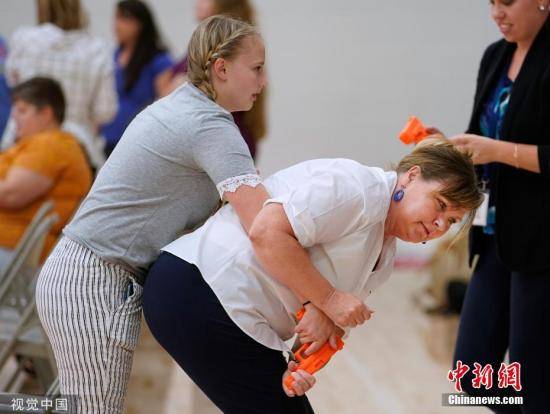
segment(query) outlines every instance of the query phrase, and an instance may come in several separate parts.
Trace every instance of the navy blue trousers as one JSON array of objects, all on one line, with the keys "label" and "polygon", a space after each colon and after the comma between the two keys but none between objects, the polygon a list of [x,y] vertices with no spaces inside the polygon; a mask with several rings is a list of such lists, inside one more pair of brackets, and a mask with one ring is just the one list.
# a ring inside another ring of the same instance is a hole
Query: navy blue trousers
[{"label": "navy blue trousers", "polygon": [[212,290],[204,280],[198,268],[164,251],[151,268],[144,287],[143,306],[146,321],[154,337],[210,399],[226,414],[309,414],[313,411],[306,397],[287,397],[282,388],[282,375],[288,366],[282,353],[265,347],[248,336],[230,319]]},{"label": "navy blue trousers", "polygon": [[[462,381],[462,387],[469,395],[492,396],[523,396],[523,406],[490,406],[491,410],[498,413],[516,413],[533,414],[550,413],[550,270],[543,272],[516,272],[508,270],[497,256],[495,241],[493,237],[487,236],[485,253],[481,255],[468,288],[462,310],[460,323],[453,364],[454,370],[457,359],[470,366],[470,370]],[[512,388],[499,389],[497,373],[508,349],[510,362],[519,362],[521,366],[521,391],[517,392]],[[492,365],[494,372],[493,388],[487,391],[483,385],[478,390],[472,386],[473,362]]]}]

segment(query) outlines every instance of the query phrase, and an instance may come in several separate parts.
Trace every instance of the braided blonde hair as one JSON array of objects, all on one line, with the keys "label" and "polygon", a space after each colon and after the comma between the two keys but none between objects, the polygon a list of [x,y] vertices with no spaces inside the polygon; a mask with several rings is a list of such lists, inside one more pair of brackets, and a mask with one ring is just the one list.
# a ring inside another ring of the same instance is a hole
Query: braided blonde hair
[{"label": "braided blonde hair", "polygon": [[240,48],[245,37],[259,33],[253,25],[231,17],[223,15],[214,15],[202,21],[192,34],[188,47],[188,78],[191,83],[206,93],[210,99],[216,100],[216,93],[212,83],[210,70],[213,64],[218,58],[231,59],[235,57]]}]

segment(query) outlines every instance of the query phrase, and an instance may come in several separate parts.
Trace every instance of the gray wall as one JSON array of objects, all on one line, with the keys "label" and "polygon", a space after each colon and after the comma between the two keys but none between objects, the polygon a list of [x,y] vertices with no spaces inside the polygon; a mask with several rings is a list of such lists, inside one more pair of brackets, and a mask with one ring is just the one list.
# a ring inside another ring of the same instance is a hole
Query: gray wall
[{"label": "gray wall", "polygon": [[[473,98],[477,68],[484,46],[500,37],[489,16],[489,2],[474,0],[449,1],[433,0],[405,1],[401,0],[255,0],[255,4],[267,47],[267,68],[269,75],[269,135],[260,147],[259,168],[264,175],[305,159],[319,157],[349,157],[368,164],[386,167],[406,153],[407,149],[397,140],[396,135],[410,114],[416,114],[427,123],[437,125],[448,134],[458,133],[466,127]],[[194,25],[194,0],[150,0],[164,34],[175,55],[181,56]],[[30,0],[0,0],[0,25],[2,34],[9,35],[18,25],[35,23],[34,2]],[[111,29],[114,0],[84,0],[91,19],[90,32],[112,40]]]}]

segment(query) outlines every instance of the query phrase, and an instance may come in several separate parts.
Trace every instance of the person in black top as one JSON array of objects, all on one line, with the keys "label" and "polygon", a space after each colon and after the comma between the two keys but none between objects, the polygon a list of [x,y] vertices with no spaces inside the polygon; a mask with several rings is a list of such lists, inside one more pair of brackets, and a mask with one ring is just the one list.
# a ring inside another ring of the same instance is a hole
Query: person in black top
[{"label": "person in black top", "polygon": [[[523,405],[489,406],[493,411],[501,413],[537,413],[550,412],[550,295],[550,28],[548,0],[491,0],[490,4],[492,17],[505,37],[487,47],[480,64],[472,116],[467,133],[450,138],[458,147],[473,154],[480,180],[487,193],[487,208],[479,211],[479,224],[470,233],[470,262],[478,254],[479,259],[467,291],[462,312],[453,365],[460,361],[471,369],[462,379],[462,389],[472,395],[523,396]],[[493,370],[493,386],[489,390],[484,384],[477,388],[473,385],[475,361],[483,367],[490,363]],[[509,373],[502,370],[502,362],[511,363],[518,362],[520,369],[518,381],[514,381],[515,387],[500,388]],[[504,360],[509,350],[509,361]]]}]

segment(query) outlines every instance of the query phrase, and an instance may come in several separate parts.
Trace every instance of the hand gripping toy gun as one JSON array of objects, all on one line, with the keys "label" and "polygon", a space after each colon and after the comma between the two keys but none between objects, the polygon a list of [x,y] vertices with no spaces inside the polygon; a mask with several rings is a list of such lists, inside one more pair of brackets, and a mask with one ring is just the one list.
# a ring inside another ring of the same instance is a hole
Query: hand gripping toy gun
[{"label": "hand gripping toy gun", "polygon": [[422,123],[418,118],[414,116],[410,116],[408,122],[400,133],[399,137],[402,142],[407,145],[412,143],[417,144],[425,138],[430,135],[427,131],[425,127]]},{"label": "hand gripping toy gun", "polygon": [[[295,354],[296,361],[298,362],[298,369],[304,370],[309,373],[313,374],[325,366],[334,354],[339,350],[343,349],[344,343],[340,337],[337,337],[337,349],[332,348],[332,347],[328,341],[318,350],[309,356],[304,355],[306,350],[310,344],[303,344]],[[285,380],[285,386],[291,390],[294,379],[290,374]],[[299,322],[305,313],[305,309],[301,308],[296,315]]]}]

